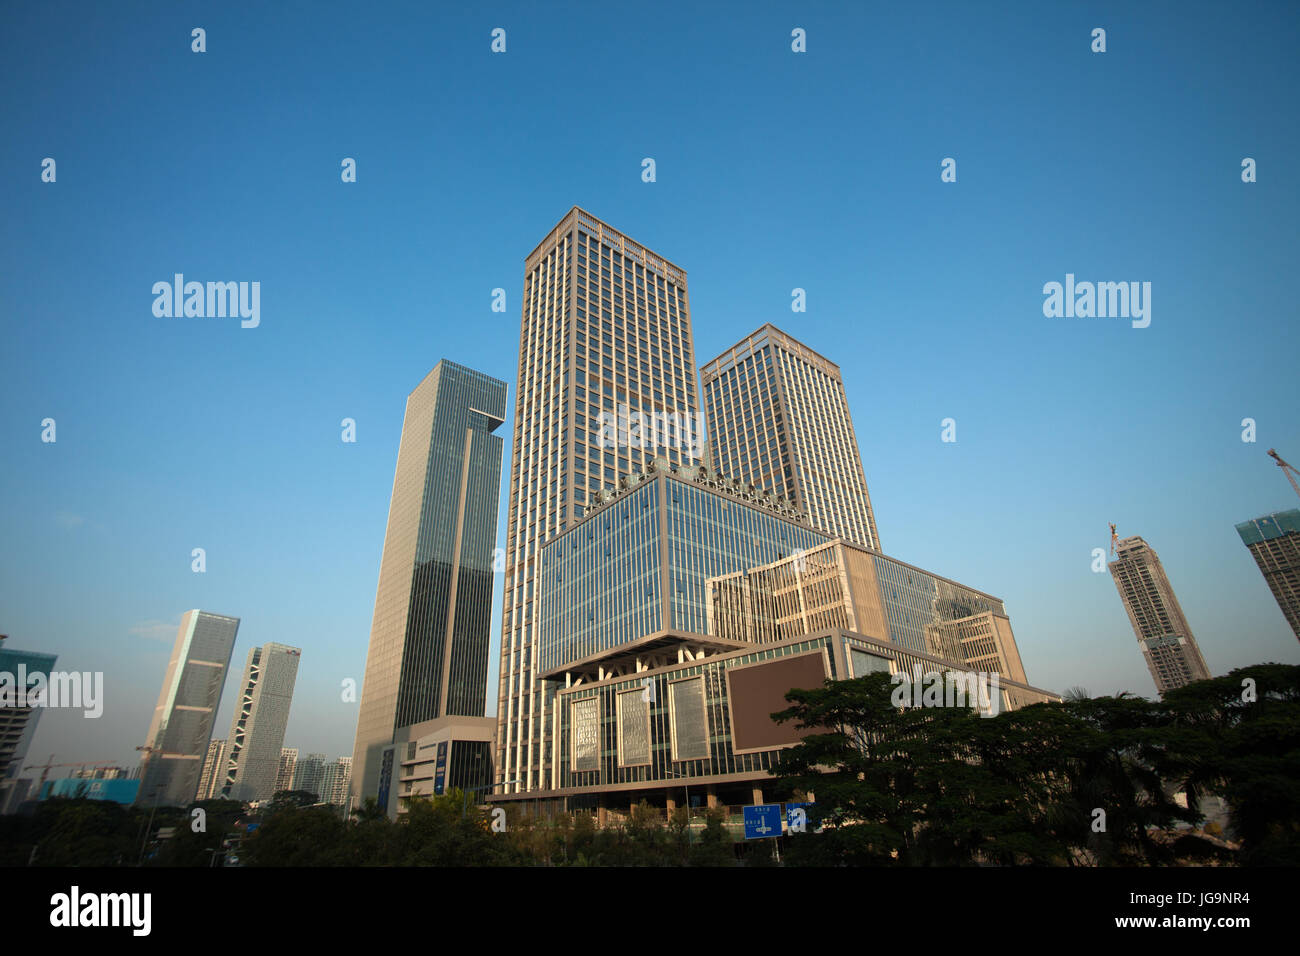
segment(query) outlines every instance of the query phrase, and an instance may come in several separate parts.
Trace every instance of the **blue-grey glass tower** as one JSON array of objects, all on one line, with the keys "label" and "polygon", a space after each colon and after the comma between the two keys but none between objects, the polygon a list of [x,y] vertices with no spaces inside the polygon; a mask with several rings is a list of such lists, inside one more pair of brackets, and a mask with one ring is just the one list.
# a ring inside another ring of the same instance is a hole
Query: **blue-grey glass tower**
[{"label": "blue-grey glass tower", "polygon": [[26,782],[19,783],[19,776],[43,707],[31,705],[27,698],[27,692],[48,684],[51,671],[57,659],[55,655],[7,648],[3,646],[6,636],[0,634],[0,683],[9,685],[0,696],[0,813],[13,812],[27,795]]},{"label": "blue-grey glass tower", "polygon": [[494,433],[504,420],[508,387],[505,382],[443,359],[408,396],[378,584],[353,760],[353,793],[362,798],[379,794],[384,750],[397,740],[401,728],[448,716],[483,717],[486,697],[496,525],[503,441]]}]

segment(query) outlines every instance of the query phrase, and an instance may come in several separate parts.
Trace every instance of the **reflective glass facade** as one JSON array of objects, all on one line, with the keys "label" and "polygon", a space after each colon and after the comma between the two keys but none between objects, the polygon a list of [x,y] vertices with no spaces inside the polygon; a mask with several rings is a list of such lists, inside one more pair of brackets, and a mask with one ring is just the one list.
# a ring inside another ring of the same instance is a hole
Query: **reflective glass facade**
[{"label": "reflective glass facade", "polygon": [[384,543],[353,758],[352,788],[360,798],[378,793],[379,764],[397,729],[446,715],[483,716],[486,699],[495,539],[503,443],[493,432],[504,420],[507,397],[506,383],[443,359],[408,397]]},{"label": "reflective glass facade", "polygon": [[893,560],[883,555],[873,555],[892,642],[910,650],[933,654],[949,660],[962,661],[960,649],[949,646],[940,638],[944,630],[935,626],[988,611],[1006,617],[1005,609],[1001,600]]},{"label": "reflective glass facade", "polygon": [[790,517],[671,472],[655,472],[637,477],[635,485],[543,548],[539,586],[539,661],[543,673],[596,656],[661,630],[701,634],[710,634],[710,578],[776,560],[825,542],[827,537]]}]

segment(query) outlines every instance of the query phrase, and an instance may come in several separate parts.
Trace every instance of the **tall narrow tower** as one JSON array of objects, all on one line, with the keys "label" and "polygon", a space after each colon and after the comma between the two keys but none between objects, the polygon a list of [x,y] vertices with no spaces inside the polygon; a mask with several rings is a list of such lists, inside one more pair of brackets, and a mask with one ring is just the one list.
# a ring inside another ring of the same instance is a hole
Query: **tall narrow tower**
[{"label": "tall narrow tower", "polygon": [[352,791],[358,797],[385,796],[394,773],[392,744],[406,742],[401,728],[451,716],[485,717],[495,540],[503,440],[493,433],[504,421],[507,383],[443,359],[410,394],[407,401],[381,564],[353,757]]},{"label": "tall narrow tower", "polygon": [[718,471],[787,498],[808,515],[813,528],[876,550],[882,550],[839,366],[769,323],[707,364],[701,370],[712,463]]},{"label": "tall narrow tower", "polygon": [[1237,532],[1254,558],[1280,609],[1296,637],[1300,640],[1300,510],[1292,509],[1256,518],[1236,525]]},{"label": "tall narrow tower", "polygon": [[216,785],[219,796],[240,801],[268,800],[273,796],[301,653],[300,649],[276,643],[250,649],[242,684]]},{"label": "tall narrow tower", "polygon": [[183,616],[149,730],[141,770],[141,782],[136,803],[185,806],[195,799],[203,764],[208,752],[212,727],[221,696],[240,621],[236,618],[191,609]]},{"label": "tall narrow tower", "polygon": [[[554,788],[552,704],[556,687],[538,680],[534,601],[535,564],[542,544],[580,516],[595,492],[658,457],[686,465],[703,455],[686,272],[578,207],[573,207],[526,259],[510,483],[495,772],[503,794]],[[654,418],[655,428],[636,424]]]},{"label": "tall narrow tower", "polygon": [[1119,540],[1117,557],[1109,565],[1113,580],[1127,612],[1159,694],[1211,676],[1157,554],[1142,538],[1136,536]]}]

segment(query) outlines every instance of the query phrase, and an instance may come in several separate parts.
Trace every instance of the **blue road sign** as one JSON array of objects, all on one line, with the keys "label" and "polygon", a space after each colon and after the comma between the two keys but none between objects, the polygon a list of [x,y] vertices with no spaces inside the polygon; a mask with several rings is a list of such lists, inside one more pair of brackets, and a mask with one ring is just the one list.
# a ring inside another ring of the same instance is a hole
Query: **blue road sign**
[{"label": "blue road sign", "polygon": [[787,825],[793,832],[795,824],[795,811],[799,810],[803,811],[803,822],[806,828],[807,820],[807,812],[812,803],[804,803],[788,803],[785,805],[786,809],[786,821]]},{"label": "blue road sign", "polygon": [[757,839],[780,836],[782,832],[781,813],[781,804],[748,805],[743,808],[745,839]]}]

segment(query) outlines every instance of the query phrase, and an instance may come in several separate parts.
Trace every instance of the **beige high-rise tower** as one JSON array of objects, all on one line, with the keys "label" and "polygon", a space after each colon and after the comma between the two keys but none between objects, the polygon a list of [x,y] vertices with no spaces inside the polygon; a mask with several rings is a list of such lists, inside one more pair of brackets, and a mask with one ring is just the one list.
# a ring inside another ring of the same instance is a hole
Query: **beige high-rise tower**
[{"label": "beige high-rise tower", "polygon": [[495,771],[500,793],[546,790],[554,786],[555,723],[552,707],[557,685],[538,679],[534,604],[534,565],[542,544],[578,518],[593,495],[659,456],[673,463],[690,463],[703,454],[686,275],[683,270],[575,206],[526,258],[510,484]]},{"label": "beige high-rise tower", "polygon": [[1118,541],[1116,559],[1109,564],[1112,577],[1125,608],[1159,694],[1211,676],[1157,554],[1141,537],[1134,536]]},{"label": "beige high-rise tower", "polygon": [[879,537],[839,366],[769,323],[705,365],[701,371],[712,464],[719,472],[789,499],[807,515],[814,529],[880,551]]}]

